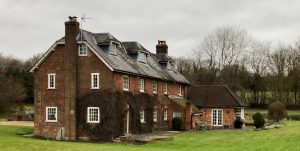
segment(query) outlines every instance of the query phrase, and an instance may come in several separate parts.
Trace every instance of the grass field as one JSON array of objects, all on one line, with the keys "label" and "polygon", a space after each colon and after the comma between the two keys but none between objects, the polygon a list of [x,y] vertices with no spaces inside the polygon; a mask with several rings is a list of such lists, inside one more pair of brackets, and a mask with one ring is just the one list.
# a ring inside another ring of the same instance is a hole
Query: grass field
[{"label": "grass field", "polygon": [[201,150],[261,150],[265,151],[268,150],[275,150],[300,150],[300,121],[289,121],[286,126],[280,129],[276,129],[260,131],[248,130],[212,130],[192,132],[183,132],[176,135],[173,141],[160,141],[140,146],[138,146],[127,144],[101,143],[71,142],[50,141],[24,137],[20,134],[25,134],[32,133],[33,129],[32,127],[9,126],[0,126],[0,150],[13,150],[32,151],[36,150],[53,151],[72,151],[87,150],[91,151],[95,150],[102,151],[135,151],[133,150],[142,151],[150,151],[155,150],[160,151],[164,151],[168,150],[173,151],[186,150],[190,151]]}]

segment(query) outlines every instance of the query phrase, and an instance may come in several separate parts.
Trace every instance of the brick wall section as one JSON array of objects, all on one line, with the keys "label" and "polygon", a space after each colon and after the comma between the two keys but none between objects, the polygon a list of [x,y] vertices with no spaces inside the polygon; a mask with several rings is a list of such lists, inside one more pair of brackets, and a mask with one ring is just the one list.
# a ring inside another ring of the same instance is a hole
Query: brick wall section
[{"label": "brick wall section", "polygon": [[[213,127],[212,124],[212,108],[204,108],[199,111],[204,113],[197,116],[193,116],[192,121],[192,128],[195,128],[196,125],[195,124],[197,120],[199,120],[205,122],[208,127],[214,128],[218,128],[219,127]],[[219,128],[234,128],[235,112],[233,108],[223,108],[223,126]]]},{"label": "brick wall section", "polygon": [[[78,59],[78,90],[79,96],[82,96],[87,93],[92,91],[96,91],[102,89],[112,89],[114,85],[113,84],[113,73],[97,56],[88,48],[87,56],[79,56]],[[100,77],[99,86],[100,84],[99,89],[91,89],[91,73],[99,73],[99,79]]]},{"label": "brick wall section", "polygon": [[[34,120],[35,128],[34,135],[41,136],[48,138],[55,138],[60,128],[64,126],[65,117],[64,116],[65,105],[64,80],[65,80],[63,63],[64,49],[64,45],[59,45],[52,54],[51,53],[48,57],[40,66],[34,73],[34,77],[35,109],[35,113]],[[53,123],[45,122],[46,118],[46,107],[57,107],[58,111],[58,116],[57,118],[58,122]],[[56,89],[48,89],[48,73],[56,73]]]},{"label": "brick wall section", "polygon": [[[177,112],[181,112],[184,117],[184,108],[181,107],[177,104],[168,98],[168,96],[164,94],[164,81],[153,79],[131,75],[119,73],[114,73],[114,80],[115,90],[119,91],[123,91],[123,76],[125,75],[129,77],[129,91],[135,94],[141,93],[139,87],[141,77],[142,78],[144,79],[145,87],[145,92],[143,93],[146,93],[150,95],[157,95],[158,97],[158,103],[156,106],[158,110],[158,122],[154,122],[154,128],[157,129],[171,129],[172,127],[173,112],[175,111]],[[179,92],[179,84],[177,83],[172,83],[168,82],[168,95],[174,95],[178,96]],[[153,93],[152,84],[153,80],[158,82],[157,83],[157,89],[158,87],[157,94]],[[187,86],[182,85],[182,91],[183,97],[186,97]],[[163,119],[163,110],[167,110],[167,115],[168,113],[167,119],[169,120],[165,121]]]}]

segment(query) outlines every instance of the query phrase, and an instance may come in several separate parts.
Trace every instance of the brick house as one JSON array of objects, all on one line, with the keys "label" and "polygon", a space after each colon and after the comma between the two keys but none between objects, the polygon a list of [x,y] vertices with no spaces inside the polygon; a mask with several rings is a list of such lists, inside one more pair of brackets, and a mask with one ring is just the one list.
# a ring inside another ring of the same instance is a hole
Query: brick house
[{"label": "brick house", "polygon": [[205,126],[213,129],[218,128],[234,128],[234,121],[236,118],[238,116],[244,119],[244,108],[248,106],[246,103],[237,96],[225,85],[193,85],[190,89],[189,95],[189,99],[198,109],[198,111],[193,113],[192,118],[192,128],[195,128],[196,121],[202,122]]},{"label": "brick house", "polygon": [[[173,61],[168,55],[168,47],[165,41],[158,41],[155,54],[150,52],[137,42],[121,42],[109,33],[94,33],[83,30],[80,30],[76,17],[69,17],[69,21],[65,21],[65,36],[54,43],[34,66],[30,71],[34,73],[35,115],[34,119],[35,127],[34,135],[53,139],[66,140],[75,140],[81,137],[90,137],[78,134],[77,125],[82,123],[76,123],[76,102],[77,98],[91,92],[95,92],[105,89],[109,89],[113,91],[125,91],[134,94],[145,93],[152,96],[156,96],[157,100],[153,114],[154,125],[153,129],[170,129],[172,126],[172,119],[177,116],[186,119],[184,127],[186,130],[190,128],[192,108],[190,104],[186,106],[181,106],[175,100],[177,99],[186,100],[190,85],[189,81],[174,68]],[[96,125],[101,123],[101,119],[100,108],[96,106],[90,106],[86,108],[86,122],[92,125]],[[129,110],[125,110],[124,125],[124,133],[130,133],[130,118]],[[141,124],[146,125],[145,112],[141,108],[140,115]]]}]

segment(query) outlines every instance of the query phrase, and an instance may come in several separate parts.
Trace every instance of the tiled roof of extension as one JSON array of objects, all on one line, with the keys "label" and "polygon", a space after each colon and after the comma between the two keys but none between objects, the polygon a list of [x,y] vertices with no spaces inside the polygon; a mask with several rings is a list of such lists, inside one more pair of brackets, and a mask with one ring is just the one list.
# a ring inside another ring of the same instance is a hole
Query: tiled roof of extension
[{"label": "tiled roof of extension", "polygon": [[225,85],[192,85],[190,89],[189,96],[189,100],[198,107],[203,108],[207,107],[211,107],[215,108],[217,107],[221,108],[228,107],[244,107],[248,106],[248,104],[242,100],[236,95]]},{"label": "tiled roof of extension", "polygon": [[[83,30],[82,32],[82,36],[79,35],[77,38],[78,42],[82,41],[88,43],[88,45],[112,67],[114,71],[119,72],[141,76],[149,77],[166,81],[183,83],[186,84],[190,84],[189,81],[172,66],[170,70],[163,68],[159,63],[157,59],[155,54],[152,53],[145,49],[142,45],[137,42],[121,42],[115,38],[115,37],[108,33],[93,33]],[[120,42],[121,46],[122,47],[118,47],[117,55],[111,54],[108,52],[107,48],[100,46],[106,43],[110,43],[111,41]],[[136,61],[129,53],[137,53],[139,49],[143,51],[148,52],[147,60],[147,64]],[[57,42],[64,42],[64,38],[62,38]]]}]

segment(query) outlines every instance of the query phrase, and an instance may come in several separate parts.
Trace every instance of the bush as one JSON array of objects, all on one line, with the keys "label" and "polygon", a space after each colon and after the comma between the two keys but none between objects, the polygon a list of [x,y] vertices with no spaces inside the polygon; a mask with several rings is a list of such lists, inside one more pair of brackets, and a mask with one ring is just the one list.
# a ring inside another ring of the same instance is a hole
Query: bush
[{"label": "bush", "polygon": [[261,113],[257,112],[258,113],[254,114],[252,118],[253,118],[254,122],[254,126],[257,128],[262,128],[264,126],[265,122],[265,120]]},{"label": "bush", "polygon": [[174,119],[173,117],[172,124],[172,130],[174,130],[178,131],[182,130],[183,121],[182,118],[176,117]]},{"label": "bush", "polygon": [[287,113],[286,110],[285,105],[278,101],[271,103],[268,108],[268,112],[267,116],[269,120],[274,120],[272,121],[278,122],[286,117]]},{"label": "bush", "polygon": [[234,128],[238,129],[242,128],[243,124],[245,123],[243,119],[241,117],[237,116],[234,122]]}]

